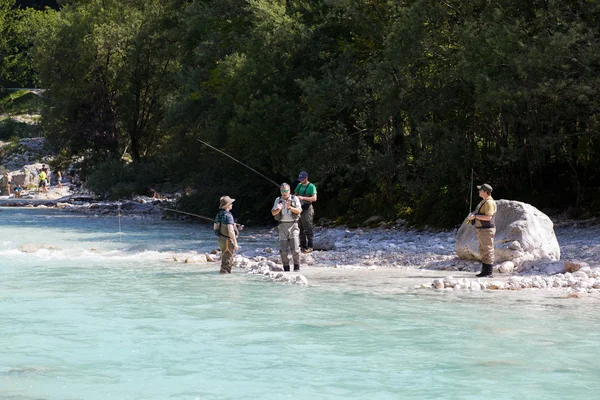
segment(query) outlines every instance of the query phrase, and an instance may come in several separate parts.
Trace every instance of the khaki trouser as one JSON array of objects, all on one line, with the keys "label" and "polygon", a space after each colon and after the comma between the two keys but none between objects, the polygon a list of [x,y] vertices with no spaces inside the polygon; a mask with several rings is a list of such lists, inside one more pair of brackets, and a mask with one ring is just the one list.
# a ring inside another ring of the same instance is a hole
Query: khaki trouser
[{"label": "khaki trouser", "polygon": [[496,228],[488,228],[486,229],[476,229],[477,236],[479,244],[479,251],[481,262],[484,264],[488,264],[492,265],[494,262],[494,241],[496,230]]},{"label": "khaki trouser", "polygon": [[234,259],[234,246],[233,242],[230,238],[219,236],[218,241],[219,247],[221,251],[221,266],[220,273],[230,273],[233,265]]},{"label": "khaki trouser", "polygon": [[280,222],[278,226],[281,259],[284,266],[289,266],[288,248],[292,256],[294,266],[300,266],[299,234],[298,222]]}]

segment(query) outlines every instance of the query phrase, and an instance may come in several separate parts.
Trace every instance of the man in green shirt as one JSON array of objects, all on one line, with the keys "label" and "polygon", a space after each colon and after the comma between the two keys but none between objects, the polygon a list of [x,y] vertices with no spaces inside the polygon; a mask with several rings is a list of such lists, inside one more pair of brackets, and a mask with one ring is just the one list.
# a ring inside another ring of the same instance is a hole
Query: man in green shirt
[{"label": "man in green shirt", "polygon": [[314,184],[310,183],[308,180],[308,174],[306,171],[302,171],[299,175],[298,179],[299,183],[295,189],[295,194],[301,202],[302,207],[302,211],[299,225],[300,231],[300,248],[303,253],[309,253],[313,251],[313,225],[314,209],[312,203],[317,202],[317,190]]}]

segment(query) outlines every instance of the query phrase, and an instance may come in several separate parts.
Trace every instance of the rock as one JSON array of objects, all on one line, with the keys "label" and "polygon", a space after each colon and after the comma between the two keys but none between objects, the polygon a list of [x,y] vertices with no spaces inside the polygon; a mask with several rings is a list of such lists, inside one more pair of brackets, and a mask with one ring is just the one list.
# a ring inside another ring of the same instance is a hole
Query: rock
[{"label": "rock", "polygon": [[[496,262],[512,261],[515,265],[534,260],[560,260],[560,248],[553,229],[553,224],[550,218],[533,206],[521,202],[505,200],[497,200],[498,210],[496,215],[495,258]],[[462,224],[457,233],[455,248],[457,255],[462,259],[480,260],[476,235],[476,230],[473,224]]]},{"label": "rock", "polygon": [[558,262],[551,262],[553,263],[548,263],[544,265],[539,270],[548,275],[552,275],[561,274],[565,272],[566,272],[564,263]]},{"label": "rock", "polygon": [[207,263],[208,261],[206,255],[202,254],[198,255],[185,259],[185,263]]},{"label": "rock", "polygon": [[335,240],[334,238],[322,237],[315,237],[314,240],[313,244],[313,248],[314,250],[323,251],[329,251],[334,249],[335,247]]},{"label": "rock", "polygon": [[581,267],[590,267],[587,263],[579,261],[565,261],[564,264],[564,268],[566,272],[571,272],[571,273],[579,271]]},{"label": "rock", "polygon": [[383,217],[379,216],[372,216],[365,220],[362,225],[368,227],[376,227],[380,225],[381,223],[386,221],[387,220]]},{"label": "rock", "polygon": [[19,251],[23,252],[24,253],[34,253],[40,250],[58,250],[55,246],[38,243],[28,243],[19,247]]},{"label": "rock", "polygon": [[504,289],[506,285],[504,282],[498,280],[494,280],[496,281],[487,282],[486,287],[486,289],[491,290],[502,290]]},{"label": "rock", "polygon": [[513,273],[515,266],[513,262],[511,261],[505,261],[498,266],[498,272],[504,274],[508,274]]},{"label": "rock", "polygon": [[296,275],[294,281],[293,279],[293,283],[303,286],[307,286],[308,284],[308,280],[302,275]]},{"label": "rock", "polygon": [[444,281],[441,279],[435,279],[432,283],[432,287],[436,289],[444,289]]}]

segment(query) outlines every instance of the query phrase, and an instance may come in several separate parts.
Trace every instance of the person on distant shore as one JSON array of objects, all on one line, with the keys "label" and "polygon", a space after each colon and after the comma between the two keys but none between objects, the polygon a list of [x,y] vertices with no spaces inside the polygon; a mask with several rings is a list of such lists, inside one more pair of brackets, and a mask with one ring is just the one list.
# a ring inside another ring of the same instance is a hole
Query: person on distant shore
[{"label": "person on distant shore", "polygon": [[310,183],[308,180],[308,174],[305,170],[299,174],[298,179],[299,183],[294,192],[302,204],[302,211],[299,224],[300,236],[300,246],[303,253],[311,253],[313,250],[313,225],[314,209],[312,203],[317,202],[317,190],[314,184]]},{"label": "person on distant shore", "polygon": [[238,233],[234,219],[230,211],[235,200],[227,196],[222,196],[220,199],[220,210],[215,218],[213,228],[218,238],[218,244],[221,251],[221,265],[220,272],[221,274],[230,273],[234,262],[234,252],[238,250],[237,237]]},{"label": "person on distant shore", "polygon": [[57,186],[58,188],[62,188],[62,182],[61,184],[62,176],[62,175],[60,171],[57,171]]},{"label": "person on distant shore", "polygon": [[294,271],[300,271],[299,230],[298,221],[302,212],[302,207],[298,197],[290,194],[290,185],[284,182],[280,187],[281,196],[275,200],[271,213],[278,222],[278,228],[280,248],[280,253],[284,271],[290,271],[290,266],[288,254],[288,249],[290,250],[294,266]]},{"label": "person on distant shore", "polygon": [[468,218],[469,222],[475,220],[476,233],[479,244],[479,252],[482,265],[482,270],[476,277],[493,277],[492,273],[494,260],[494,240],[496,231],[495,224],[495,215],[497,210],[497,206],[491,195],[493,188],[488,184],[485,183],[477,187],[479,190],[479,195],[482,199],[473,213],[469,214]]},{"label": "person on distant shore", "polygon": [[42,170],[40,170],[38,177],[39,177],[38,194],[39,195],[40,189],[40,187],[42,191],[47,194],[47,177],[46,173]]},{"label": "person on distant shore", "polygon": [[13,191],[14,193],[14,198],[20,198],[21,193],[22,189],[21,185],[19,184],[17,184]]}]

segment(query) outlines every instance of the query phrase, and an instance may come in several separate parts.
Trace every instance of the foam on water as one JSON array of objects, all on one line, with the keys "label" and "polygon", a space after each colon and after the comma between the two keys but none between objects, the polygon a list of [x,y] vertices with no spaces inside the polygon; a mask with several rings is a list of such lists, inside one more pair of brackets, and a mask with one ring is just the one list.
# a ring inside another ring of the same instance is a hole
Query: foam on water
[{"label": "foam on water", "polygon": [[[339,399],[483,399],[534,399],[595,398],[600,386],[597,373],[600,356],[600,320],[595,303],[582,299],[532,297],[525,293],[443,293],[407,290],[391,294],[368,287],[375,281],[367,281],[361,286],[341,280],[307,287],[268,283],[237,268],[231,276],[218,275],[216,264],[184,264],[164,261],[172,254],[192,254],[212,249],[216,242],[210,226],[122,220],[123,243],[114,234],[115,220],[76,217],[47,210],[5,210],[0,217],[0,232],[11,232],[0,243],[0,399]],[[263,241],[266,236],[256,231],[250,241],[241,240],[242,246],[273,246],[277,244]],[[27,243],[54,247],[26,253],[18,250]]]}]

